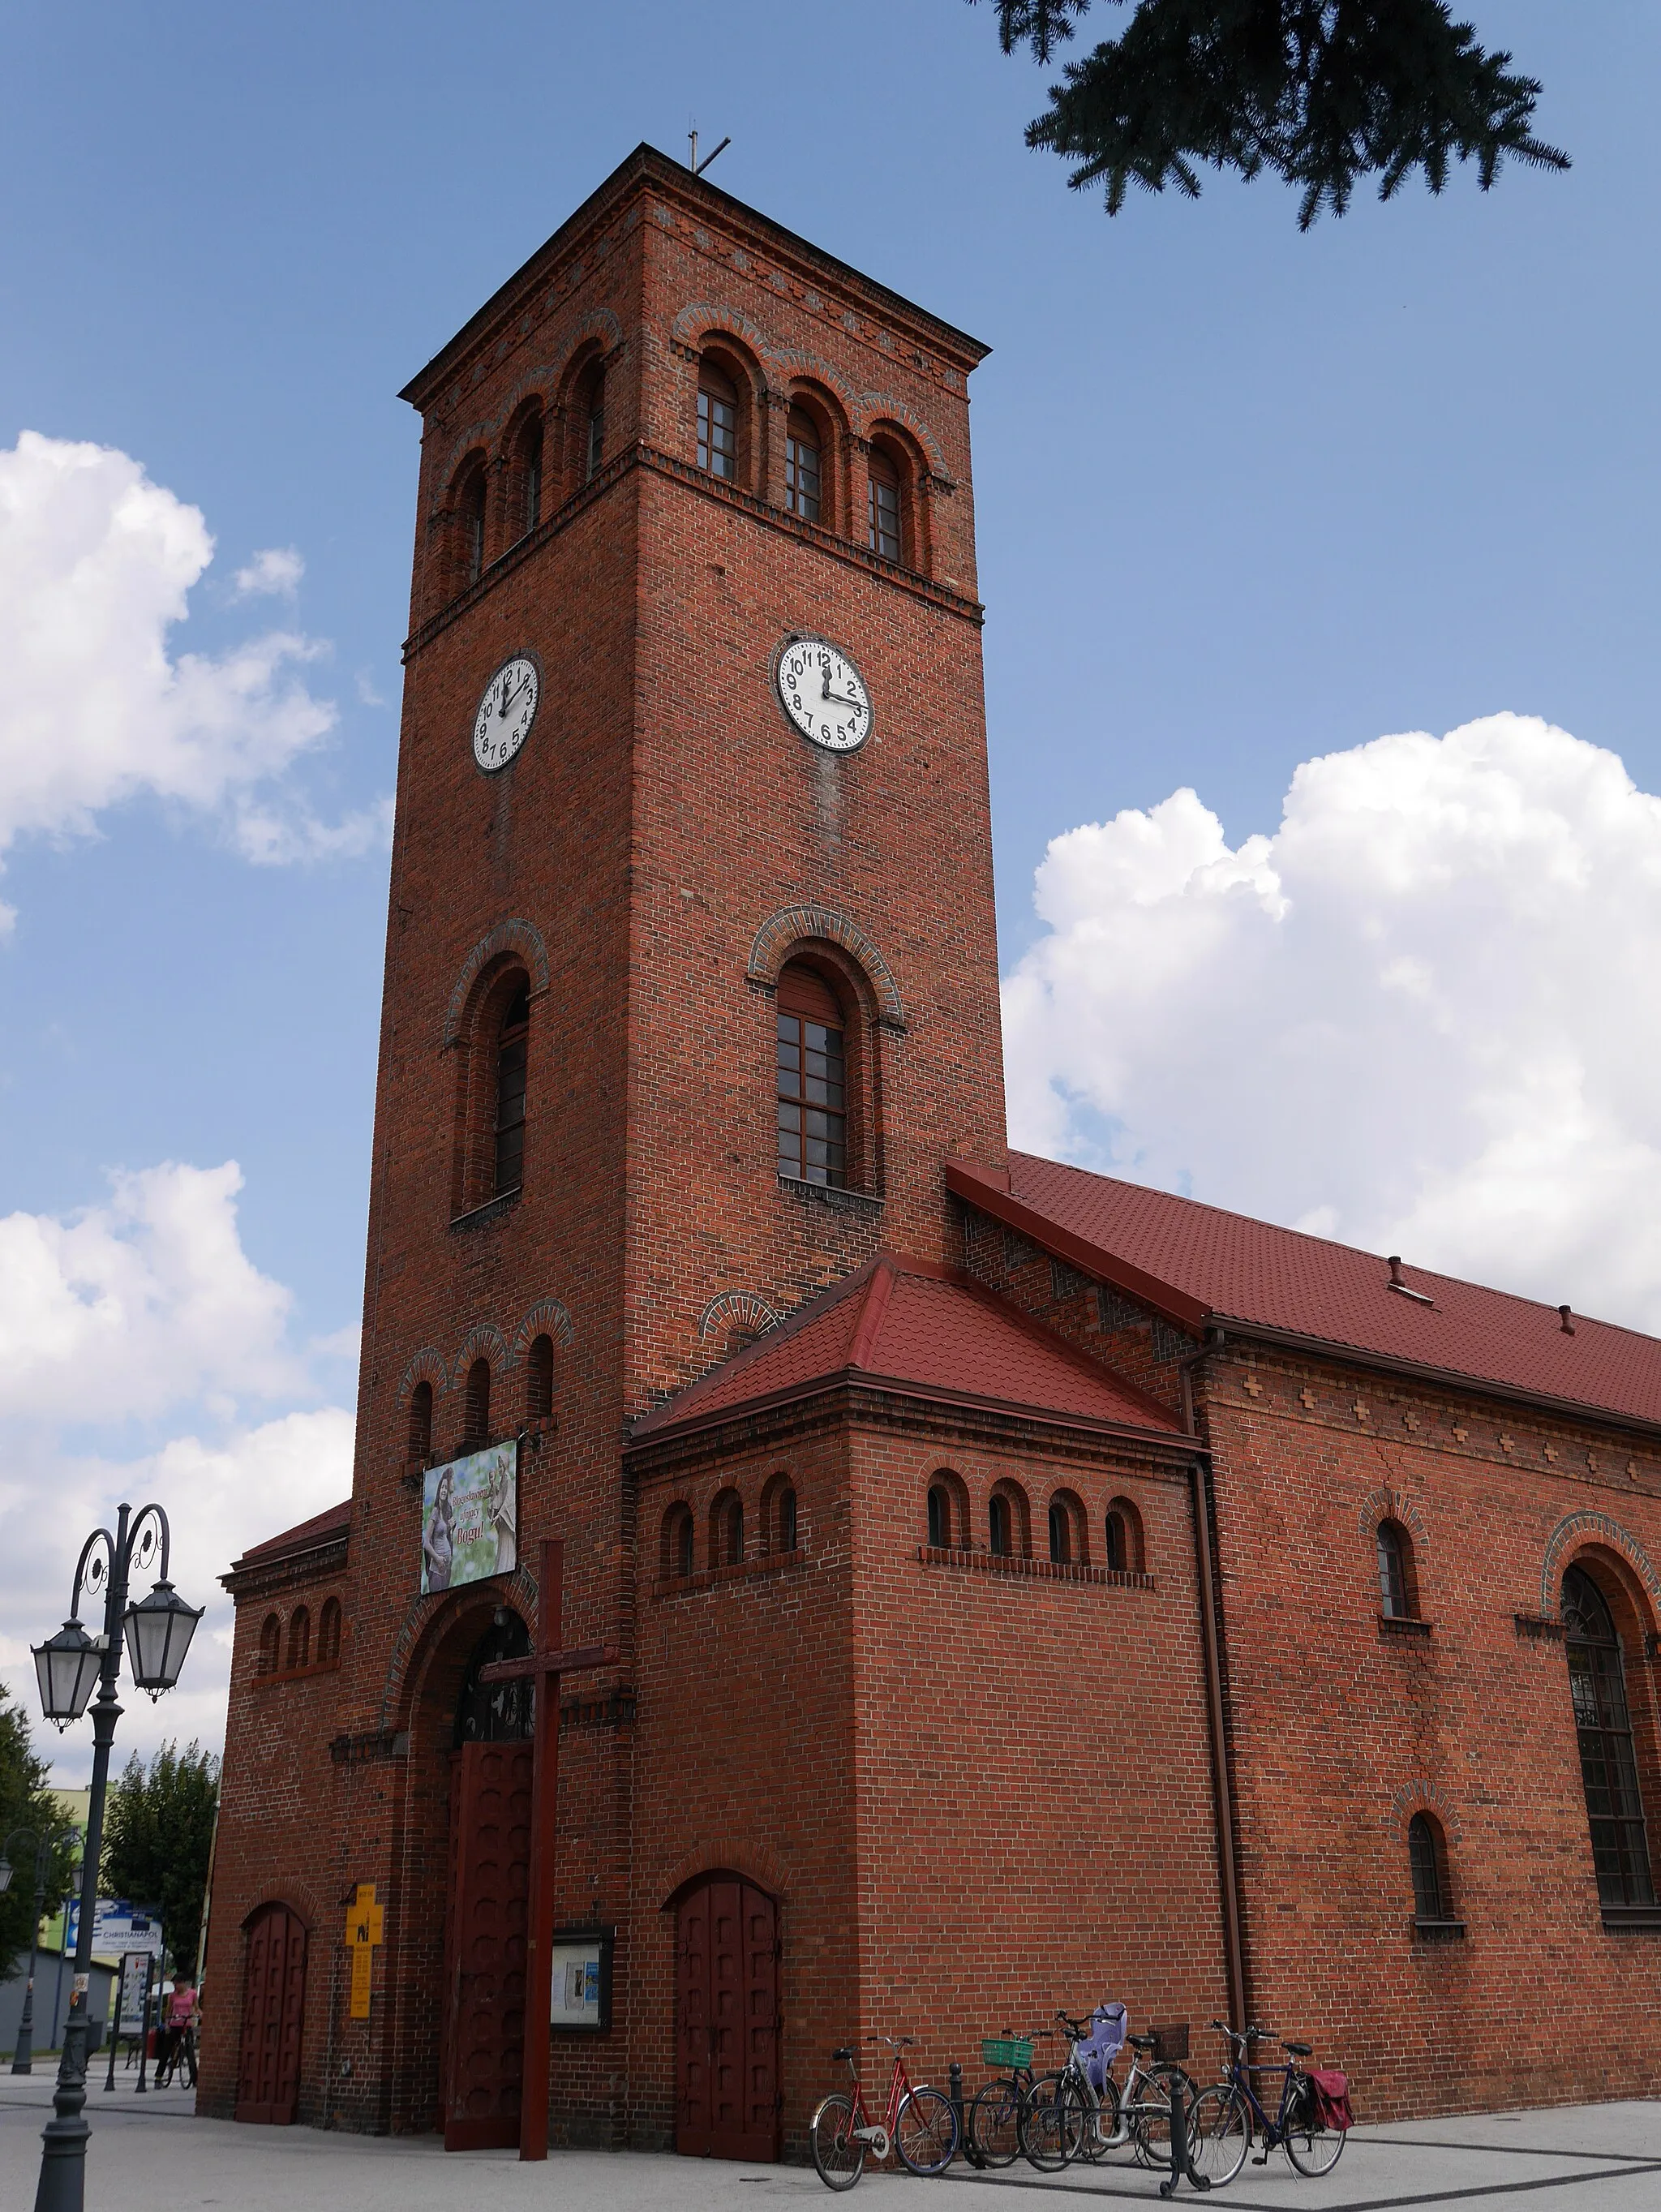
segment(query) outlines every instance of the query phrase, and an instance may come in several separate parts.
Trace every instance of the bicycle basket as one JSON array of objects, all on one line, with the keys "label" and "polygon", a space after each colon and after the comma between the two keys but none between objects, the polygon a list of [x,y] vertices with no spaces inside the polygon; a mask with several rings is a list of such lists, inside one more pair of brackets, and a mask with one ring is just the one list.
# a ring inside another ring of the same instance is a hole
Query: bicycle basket
[{"label": "bicycle basket", "polygon": [[1189,2023],[1185,2021],[1163,2026],[1155,2025],[1149,2029],[1154,2039],[1154,2057],[1157,2062],[1168,2063],[1186,2061],[1189,2055]]},{"label": "bicycle basket", "polygon": [[1019,2037],[991,2037],[982,2039],[981,2052],[984,2065],[993,2069],[1022,2069],[1031,2067],[1034,2048],[1032,2039]]}]

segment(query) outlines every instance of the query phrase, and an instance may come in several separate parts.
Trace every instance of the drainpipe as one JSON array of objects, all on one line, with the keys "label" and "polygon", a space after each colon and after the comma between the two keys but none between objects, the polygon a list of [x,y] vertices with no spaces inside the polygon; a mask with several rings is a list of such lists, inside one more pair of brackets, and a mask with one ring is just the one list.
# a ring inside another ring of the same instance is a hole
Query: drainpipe
[{"label": "drainpipe", "polygon": [[[1220,1858],[1222,1907],[1232,2026],[1243,2031],[1246,2019],[1240,1896],[1224,1713],[1208,1505],[1209,1452],[1202,1446],[1189,1468],[1199,1591],[1203,1648],[1209,1719]],[[1198,1446],[1191,1370],[1223,1341],[1222,1330],[1214,1328],[1206,1345],[1179,1364],[1185,1428]]]}]

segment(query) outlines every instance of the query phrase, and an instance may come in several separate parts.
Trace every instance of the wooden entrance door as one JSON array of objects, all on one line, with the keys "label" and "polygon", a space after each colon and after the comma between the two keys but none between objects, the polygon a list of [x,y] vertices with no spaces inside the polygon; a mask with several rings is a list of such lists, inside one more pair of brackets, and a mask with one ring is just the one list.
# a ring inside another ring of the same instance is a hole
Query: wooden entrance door
[{"label": "wooden entrance door", "polygon": [[524,1741],[466,1742],[457,1753],[452,1804],[452,1887],[447,1927],[448,2002],[443,2061],[443,2124],[446,2150],[517,2147],[518,2141],[524,2042],[532,1747]]},{"label": "wooden entrance door", "polygon": [[296,2118],[306,1957],[306,1929],[296,1915],[280,1904],[264,1906],[249,1924],[238,2090],[233,2118],[241,2122],[290,2124]]},{"label": "wooden entrance door", "polygon": [[779,1929],[776,1904],[767,1894],[734,1876],[714,1875],[697,1885],[678,1906],[676,1957],[677,2149],[683,2154],[770,2162],[779,2156]]}]

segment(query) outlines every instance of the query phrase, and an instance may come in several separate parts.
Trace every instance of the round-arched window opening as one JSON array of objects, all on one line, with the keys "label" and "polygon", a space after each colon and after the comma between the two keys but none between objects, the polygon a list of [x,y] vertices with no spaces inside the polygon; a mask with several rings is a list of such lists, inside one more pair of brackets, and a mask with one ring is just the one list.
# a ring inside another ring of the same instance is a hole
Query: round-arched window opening
[{"label": "round-arched window opening", "polygon": [[815,525],[821,518],[821,446],[819,428],[812,416],[801,405],[791,405],[787,415],[785,488],[786,510]]},{"label": "round-arched window opening", "polygon": [[1048,1510],[1049,1557],[1052,1564],[1063,1565],[1070,1564],[1072,1559],[1072,1534],[1071,1516],[1064,1503],[1058,1499],[1051,1503]]},{"label": "round-arched window opening", "polygon": [[1008,1557],[1013,1554],[1011,1504],[1008,1497],[1000,1492],[993,1494],[989,1505],[989,1548],[994,1556]]},{"label": "round-arched window opening", "polygon": [[735,481],[737,475],[738,392],[731,379],[712,361],[700,363],[697,398],[697,465],[725,480]]},{"label": "round-arched window opening", "polygon": [[1386,1619],[1409,1619],[1414,1614],[1409,1540],[1401,1525],[1391,1519],[1379,1522],[1376,1534],[1377,1569],[1381,1612]]},{"label": "round-arched window opening", "polygon": [[933,1548],[949,1548],[952,1541],[952,1516],[950,1495],[943,1483],[936,1483],[930,1486],[927,1495],[927,1541]]},{"label": "round-arched window opening", "polygon": [[1602,1590],[1585,1570],[1572,1565],[1564,1574],[1560,1597],[1572,1703],[1600,1903],[1607,1906],[1652,1905],[1656,1901],[1625,1682],[1623,1654],[1613,1613]]},{"label": "round-arched window opening", "polygon": [[1438,1925],[1452,1918],[1442,1841],[1434,1824],[1427,1814],[1418,1813],[1409,1821],[1408,1830],[1409,1866],[1414,1893],[1415,1921],[1422,1925]]}]

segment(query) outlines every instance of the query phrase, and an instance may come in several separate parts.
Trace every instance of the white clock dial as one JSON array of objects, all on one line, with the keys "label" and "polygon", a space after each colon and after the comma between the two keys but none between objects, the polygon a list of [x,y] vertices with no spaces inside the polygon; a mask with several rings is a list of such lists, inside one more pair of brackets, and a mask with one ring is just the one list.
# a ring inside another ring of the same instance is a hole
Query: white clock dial
[{"label": "white clock dial", "polygon": [[500,668],[488,684],[476,716],[472,744],[477,765],[488,773],[505,768],[524,745],[536,714],[541,683],[536,665],[525,657],[514,657]]},{"label": "white clock dial", "polygon": [[817,745],[834,752],[848,752],[861,747],[870,734],[873,718],[870,696],[862,675],[848,657],[825,640],[812,636],[793,638],[779,658],[776,678],[779,696],[787,715],[799,731]]}]

